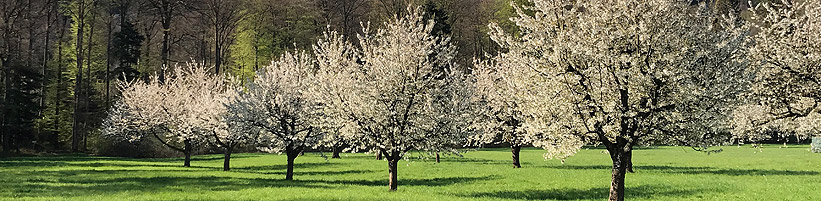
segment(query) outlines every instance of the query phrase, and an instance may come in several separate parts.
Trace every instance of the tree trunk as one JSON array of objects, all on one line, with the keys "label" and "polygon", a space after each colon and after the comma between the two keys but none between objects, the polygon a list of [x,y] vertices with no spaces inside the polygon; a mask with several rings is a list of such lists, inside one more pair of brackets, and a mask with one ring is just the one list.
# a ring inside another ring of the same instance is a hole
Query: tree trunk
[{"label": "tree trunk", "polygon": [[3,148],[2,150],[4,154],[9,153],[11,146],[11,133],[7,126],[8,117],[5,115],[9,114],[8,93],[10,86],[10,82],[9,80],[11,76],[9,74],[9,58],[0,58],[0,66],[2,66],[3,80],[3,94],[2,106],[2,114],[0,114],[0,129],[2,129],[2,144]]},{"label": "tree trunk", "polygon": [[232,149],[231,147],[227,147],[224,154],[224,166],[223,170],[225,171],[229,171],[230,169],[230,158],[232,153]]},{"label": "tree trunk", "polygon": [[80,0],[78,11],[78,26],[76,40],[76,62],[77,72],[75,77],[74,96],[74,106],[72,130],[72,137],[71,152],[77,152],[80,144],[81,108],[80,109],[81,101],[81,94],[83,75],[82,71],[83,67],[84,52],[82,47],[83,43],[85,23],[84,19],[85,15],[85,2]]},{"label": "tree trunk", "polygon": [[376,155],[376,160],[382,160],[382,156],[381,152],[377,152]]},{"label": "tree trunk", "polygon": [[440,163],[440,153],[437,151],[435,154],[435,161],[436,163]]},{"label": "tree trunk", "polygon": [[[81,113],[82,111],[80,106],[81,104],[81,89],[83,77],[82,66],[82,53],[80,53],[76,56],[77,58],[77,65],[78,71],[75,77],[74,95],[74,108],[73,115],[72,132],[71,151],[76,152],[79,150],[81,130],[80,131],[81,117]],[[82,28],[77,28],[79,29],[78,33],[82,33]],[[77,39],[78,43],[82,43],[82,39]],[[78,47],[78,52],[83,49]],[[77,38],[82,38],[81,36]]]},{"label": "tree trunk", "polygon": [[[29,50],[28,52],[29,56],[27,66],[29,69],[33,69],[34,55],[34,40],[35,36],[34,31],[34,27],[36,23],[33,23],[30,18],[29,33],[28,46]],[[42,111],[44,107],[45,87],[42,81],[38,80],[41,84],[41,88],[39,94],[37,118],[42,118]],[[40,151],[38,144],[40,143],[40,135],[41,131],[40,126],[36,126],[36,130],[33,134],[34,136],[33,149],[36,151]],[[29,18],[33,15],[34,15],[31,0],[27,0],[27,4],[29,8],[28,11]],[[47,12],[46,29],[48,29],[48,21],[50,21],[50,16]],[[45,78],[45,66],[41,74],[41,78]],[[44,51],[43,54],[46,55],[48,51]],[[48,35],[48,30],[46,30],[46,35]],[[45,4],[44,9],[46,5]]]},{"label": "tree trunk", "polygon": [[632,160],[632,150],[626,153],[626,171],[630,173],[634,173],[633,165]]},{"label": "tree trunk", "polygon": [[164,83],[165,79],[165,71],[168,67],[169,43],[169,39],[171,19],[171,9],[169,1],[165,0],[166,1],[162,1],[162,18],[161,22],[163,29],[163,38],[161,52],[161,57],[162,63],[161,68],[159,72],[159,79],[160,83]]},{"label": "tree trunk", "polygon": [[187,150],[185,151],[184,152],[185,157],[184,162],[184,167],[190,167],[190,166],[191,151]]},{"label": "tree trunk", "polygon": [[627,172],[627,153],[617,151],[618,153],[611,153],[611,158],[613,161],[612,174],[610,191],[609,198],[610,201],[624,201],[625,189],[625,176]]},{"label": "tree trunk", "polygon": [[107,32],[106,58],[106,69],[104,77],[105,81],[105,99],[104,97],[105,105],[105,111],[106,109],[107,111],[110,106],[110,75],[111,61],[111,57],[110,50],[111,52],[112,32],[112,22],[113,14],[110,14],[109,16]]},{"label": "tree trunk", "polygon": [[[45,39],[45,44],[43,48],[42,78],[41,92],[40,103],[40,116],[42,119],[45,115],[44,110],[45,110],[47,88],[46,80],[48,79],[47,72],[48,62],[51,58],[50,45],[50,39],[52,23],[52,13],[54,9],[48,8],[47,10],[47,14]],[[40,128],[43,127],[47,124],[45,122],[40,126],[38,126],[38,132],[36,138],[37,144],[36,142],[35,146],[41,145],[38,148],[45,149],[43,146],[42,131],[45,130]],[[46,7],[51,6],[49,5],[45,5]],[[41,149],[37,149],[38,151]]]},{"label": "tree trunk", "polygon": [[185,167],[190,167],[190,161],[192,150],[192,145],[189,140],[185,140],[184,143],[184,149],[183,151],[185,155],[184,166]]},{"label": "tree trunk", "polygon": [[513,164],[513,168],[521,168],[520,161],[520,154],[521,146],[511,146],[512,156]]},{"label": "tree trunk", "polygon": [[300,150],[286,150],[287,160],[287,165],[286,176],[285,180],[289,180],[289,181],[293,180],[293,176],[294,162],[295,158],[296,158],[299,156]]},{"label": "tree trunk", "polygon": [[397,174],[398,164],[399,158],[397,153],[397,156],[388,156],[389,160],[388,159],[389,171],[389,185],[390,191],[396,191],[398,187],[398,178]]},{"label": "tree trunk", "polygon": [[55,117],[53,122],[54,130],[53,134],[52,139],[53,146],[56,151],[60,149],[59,137],[59,133],[60,113],[62,90],[62,74],[63,70],[62,55],[63,48],[62,47],[65,31],[65,26],[67,22],[67,17],[62,15],[62,23],[57,23],[60,30],[57,45],[58,49],[57,54],[57,62],[58,68],[55,74],[57,78],[56,92],[55,97]]},{"label": "tree trunk", "polygon": [[82,116],[84,120],[83,124],[82,141],[82,145],[80,148],[82,152],[86,152],[87,150],[88,127],[89,127],[87,119],[88,119],[90,110],[91,92],[91,78],[92,80],[91,71],[92,57],[93,45],[94,41],[93,39],[96,17],[96,12],[93,12],[96,6],[97,1],[93,1],[91,9],[91,17],[89,34],[86,61],[86,86],[84,92],[84,101],[83,108],[84,114],[83,112]]},{"label": "tree trunk", "polygon": [[331,158],[341,158],[340,156],[341,148],[337,146],[333,146],[332,149],[332,151],[333,153]]},{"label": "tree trunk", "polygon": [[220,42],[220,37],[221,36],[217,35],[215,37],[215,74],[220,75],[220,69],[222,61],[222,55],[221,53],[222,49]]},{"label": "tree trunk", "polygon": [[151,49],[152,39],[152,35],[151,31],[147,28],[146,27],[144,32],[146,33],[144,39],[145,39],[144,43],[145,51],[143,58],[145,59],[142,65],[146,66],[151,67]]},{"label": "tree trunk", "polygon": [[2,70],[3,78],[2,76],[3,86],[3,98],[0,102],[2,107],[0,117],[0,129],[2,129],[2,144],[3,148],[2,150],[4,154],[8,153],[10,149],[10,137],[11,133],[7,126],[6,122],[8,119],[7,115],[9,114],[8,93],[10,82],[9,83],[10,76],[8,72],[9,66],[8,58],[0,58],[0,65],[3,69]]}]

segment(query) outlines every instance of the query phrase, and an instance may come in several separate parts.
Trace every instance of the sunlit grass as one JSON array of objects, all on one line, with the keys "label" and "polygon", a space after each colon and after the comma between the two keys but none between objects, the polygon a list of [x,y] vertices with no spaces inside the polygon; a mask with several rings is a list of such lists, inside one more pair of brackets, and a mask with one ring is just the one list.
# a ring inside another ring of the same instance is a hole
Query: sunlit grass
[{"label": "sunlit grass", "polygon": [[[463,158],[448,155],[438,164],[430,160],[413,160],[399,162],[399,192],[389,192],[387,186],[387,162],[374,160],[373,156],[361,154],[343,154],[343,159],[325,159],[317,153],[308,153],[296,159],[295,181],[284,181],[285,156],[269,154],[236,154],[232,162],[232,172],[222,172],[222,155],[206,155],[194,157],[191,168],[183,168],[181,159],[133,159],[74,155],[49,157],[0,158],[0,199],[49,200],[315,200],[606,200],[610,179],[609,157],[603,149],[590,148],[582,151],[562,164],[557,160],[544,160],[540,149],[527,149],[522,151],[522,168],[513,170],[508,149],[490,149],[465,153]],[[634,162],[637,173],[627,175],[627,200],[821,200],[821,154],[812,154],[806,145],[783,148],[773,145],[760,150],[747,147],[723,147],[723,152],[709,155],[684,147],[647,148],[635,151]]]}]

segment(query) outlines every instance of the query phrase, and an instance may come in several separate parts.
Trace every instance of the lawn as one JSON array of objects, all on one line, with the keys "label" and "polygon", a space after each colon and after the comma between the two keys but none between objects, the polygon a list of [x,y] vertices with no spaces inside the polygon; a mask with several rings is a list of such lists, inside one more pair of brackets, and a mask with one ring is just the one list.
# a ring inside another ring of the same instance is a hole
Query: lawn
[{"label": "lawn", "polygon": [[[41,200],[341,200],[606,200],[610,179],[609,157],[603,149],[590,148],[581,151],[562,164],[557,160],[544,160],[540,149],[526,149],[522,151],[522,169],[511,169],[508,149],[487,149],[465,153],[464,157],[446,156],[438,164],[428,160],[401,161],[399,169],[399,191],[387,192],[387,162],[375,160],[372,156],[361,154],[343,154],[343,159],[325,159],[318,153],[308,153],[296,159],[295,181],[284,181],[286,156],[269,154],[236,154],[232,161],[232,172],[222,172],[222,155],[205,155],[194,157],[191,168],[182,168],[182,159],[136,159],[72,155],[68,156],[0,158],[0,199]],[[723,147],[723,152],[709,155],[681,147],[659,147],[637,150],[633,155],[637,173],[627,175],[627,200],[821,200],[821,155],[809,152],[809,146],[792,146],[786,149],[772,144],[761,150],[745,147]]]}]

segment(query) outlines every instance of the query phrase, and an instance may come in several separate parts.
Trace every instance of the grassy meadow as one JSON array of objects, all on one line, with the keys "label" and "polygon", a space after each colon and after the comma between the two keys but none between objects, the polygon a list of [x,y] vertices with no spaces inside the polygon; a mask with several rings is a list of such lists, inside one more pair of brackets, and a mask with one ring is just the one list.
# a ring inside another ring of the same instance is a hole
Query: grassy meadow
[{"label": "grassy meadow", "polygon": [[[295,181],[284,181],[286,159],[284,155],[264,154],[234,154],[231,172],[222,172],[222,155],[204,155],[193,157],[191,168],[183,168],[181,158],[159,159],[138,159],[76,155],[0,158],[0,200],[344,200],[606,200],[610,181],[610,160],[604,149],[587,148],[564,162],[542,159],[543,150],[532,148],[521,151],[523,169],[512,169],[509,149],[484,149],[465,153],[464,157],[444,156],[441,163],[420,159],[401,161],[399,169],[399,191],[389,193],[387,185],[388,169],[386,161],[376,161],[372,155],[343,153],[343,159],[327,159],[318,153],[308,153],[296,159]],[[635,173],[627,175],[627,200],[821,200],[821,154],[810,153],[808,145],[794,146],[787,148],[771,145],[760,150],[744,146],[723,147],[723,152],[709,155],[684,147],[652,147],[634,151]]]}]

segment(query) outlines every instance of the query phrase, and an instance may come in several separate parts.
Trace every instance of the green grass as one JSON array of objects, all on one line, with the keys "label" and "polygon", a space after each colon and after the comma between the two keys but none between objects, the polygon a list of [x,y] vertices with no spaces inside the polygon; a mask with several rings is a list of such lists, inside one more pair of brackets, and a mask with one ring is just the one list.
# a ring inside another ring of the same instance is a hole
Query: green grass
[{"label": "green grass", "polygon": [[[428,160],[400,161],[399,173],[400,186],[397,192],[387,192],[387,162],[374,160],[372,156],[361,154],[343,154],[343,159],[326,160],[315,153],[309,153],[296,159],[295,181],[284,181],[285,156],[268,154],[236,154],[232,162],[233,171],[223,173],[221,155],[207,155],[194,157],[191,168],[183,168],[181,159],[140,159],[82,156],[28,157],[0,159],[0,199],[43,200],[486,200],[606,200],[610,179],[609,157],[603,149],[591,149],[583,150],[562,164],[557,160],[543,160],[543,150],[527,149],[522,151],[523,169],[512,169],[509,161],[510,155],[507,149],[491,149],[466,153],[463,158],[448,155],[438,164]],[[647,148],[635,151],[634,162],[637,173],[627,175],[627,200],[821,200],[821,154],[810,153],[807,146],[793,146],[788,149],[770,145],[759,152],[756,148],[723,147],[724,152],[709,155],[680,147]]]}]

